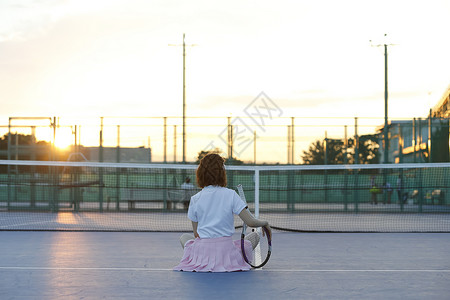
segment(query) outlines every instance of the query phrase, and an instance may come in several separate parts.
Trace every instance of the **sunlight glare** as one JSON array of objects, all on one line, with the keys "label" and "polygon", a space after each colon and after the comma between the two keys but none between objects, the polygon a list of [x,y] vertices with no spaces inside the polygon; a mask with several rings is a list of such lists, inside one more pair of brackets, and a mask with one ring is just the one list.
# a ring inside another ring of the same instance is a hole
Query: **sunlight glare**
[{"label": "sunlight glare", "polygon": [[60,149],[66,149],[72,145],[73,144],[71,135],[60,135],[56,137],[55,142],[55,146]]}]

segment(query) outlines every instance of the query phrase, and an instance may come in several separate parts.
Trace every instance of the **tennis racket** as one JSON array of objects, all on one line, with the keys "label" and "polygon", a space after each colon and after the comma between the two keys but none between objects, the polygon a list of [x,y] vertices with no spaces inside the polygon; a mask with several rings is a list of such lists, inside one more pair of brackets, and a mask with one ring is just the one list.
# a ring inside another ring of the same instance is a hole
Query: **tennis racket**
[{"label": "tennis racket", "polygon": [[[259,242],[252,252],[249,253],[249,248],[245,249],[245,242],[247,234],[247,226],[244,222],[241,235],[241,246],[242,254],[244,259],[251,267],[256,268],[260,268],[264,266],[268,261],[271,255],[272,246],[269,232],[267,228],[263,227],[251,230],[255,233],[249,234],[252,241],[259,238]],[[240,183],[237,187],[239,195],[243,201],[247,204],[245,196],[242,185]],[[251,213],[249,209],[247,210]]]}]

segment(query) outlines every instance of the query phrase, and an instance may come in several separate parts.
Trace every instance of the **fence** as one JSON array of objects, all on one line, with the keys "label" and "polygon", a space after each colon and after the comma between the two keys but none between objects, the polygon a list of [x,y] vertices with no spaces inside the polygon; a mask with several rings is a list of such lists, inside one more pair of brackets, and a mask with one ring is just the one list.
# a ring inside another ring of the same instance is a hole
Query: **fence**
[{"label": "fence", "polygon": [[[234,189],[239,184],[243,185],[251,210],[268,220],[273,227],[284,230],[313,231],[415,231],[426,232],[450,231],[450,163],[437,164],[302,166],[227,166],[228,187]],[[181,185],[188,176],[194,181],[196,165],[188,164],[131,164],[75,162],[50,162],[1,160],[0,165],[0,230],[129,230],[176,231],[190,230],[190,223],[186,216],[186,210],[191,196],[200,190],[194,185]]]},{"label": "fence", "polygon": [[[182,117],[121,118],[117,117],[104,117],[97,119],[80,119],[74,120],[58,118],[10,118],[9,126],[0,126],[0,134],[6,137],[7,143],[0,152],[1,157],[8,159],[37,159],[40,153],[47,154],[46,160],[81,160],[119,162],[195,162],[200,152],[218,149],[225,157],[232,157],[248,163],[282,163],[293,164],[302,163],[301,156],[314,141],[337,140],[343,141],[344,146],[343,150],[349,157],[358,155],[357,148],[350,149],[349,140],[358,141],[360,136],[369,134],[376,135],[383,131],[379,128],[383,122],[382,118],[326,118],[274,117],[263,119],[258,125],[250,116],[242,117],[188,117],[183,127]],[[388,162],[413,162],[448,161],[448,119],[434,118],[392,121],[390,125],[390,141]],[[48,141],[47,149],[39,146],[39,140]],[[30,136],[28,141],[20,141],[20,134]],[[380,161],[384,162],[384,157],[380,156]],[[80,152],[84,155],[74,155]]]}]

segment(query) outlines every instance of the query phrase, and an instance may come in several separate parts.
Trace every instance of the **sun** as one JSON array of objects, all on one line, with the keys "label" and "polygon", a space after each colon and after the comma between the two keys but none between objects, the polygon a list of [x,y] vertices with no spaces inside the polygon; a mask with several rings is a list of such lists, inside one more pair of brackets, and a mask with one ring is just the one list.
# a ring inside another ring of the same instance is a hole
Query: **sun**
[{"label": "sun", "polygon": [[55,145],[58,149],[63,150],[65,150],[69,148],[73,143],[73,142],[70,135],[60,135],[56,137],[55,141]]}]

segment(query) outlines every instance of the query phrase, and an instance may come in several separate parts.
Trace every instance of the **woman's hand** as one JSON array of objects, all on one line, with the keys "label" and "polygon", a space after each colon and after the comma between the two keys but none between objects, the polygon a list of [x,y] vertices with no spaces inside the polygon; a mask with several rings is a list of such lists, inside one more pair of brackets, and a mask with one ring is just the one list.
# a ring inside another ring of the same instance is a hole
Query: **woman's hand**
[{"label": "woman's hand", "polygon": [[196,222],[191,221],[193,229],[194,236],[195,238],[199,238],[199,235],[197,231],[198,225],[198,223]]},{"label": "woman's hand", "polygon": [[[262,227],[266,228],[268,230],[270,241],[272,238],[272,232],[271,228],[268,224]],[[265,236],[265,232],[263,229],[263,236]]]}]

